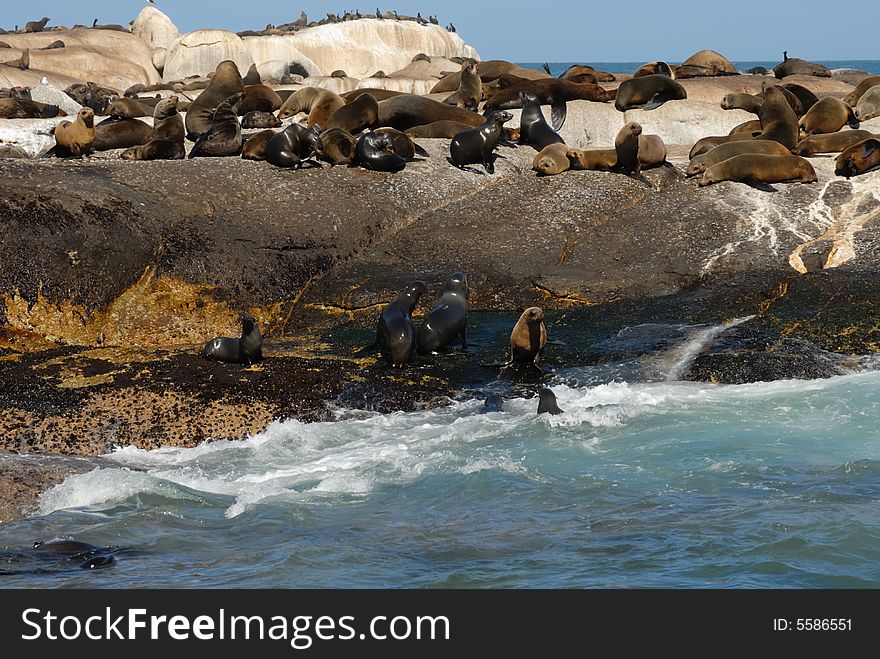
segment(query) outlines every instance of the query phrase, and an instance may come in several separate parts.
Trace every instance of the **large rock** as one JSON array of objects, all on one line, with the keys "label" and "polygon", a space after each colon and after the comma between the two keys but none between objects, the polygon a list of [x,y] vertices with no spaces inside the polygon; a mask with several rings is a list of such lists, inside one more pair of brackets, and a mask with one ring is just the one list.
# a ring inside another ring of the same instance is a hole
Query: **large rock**
[{"label": "large rock", "polygon": [[35,158],[54,146],[55,140],[52,131],[64,118],[59,117],[47,119],[30,119],[0,120],[0,143],[8,144],[20,147],[30,158]]},{"label": "large rock", "polygon": [[147,6],[142,9],[132,24],[131,32],[142,40],[152,49],[160,48],[169,49],[175,40],[180,37],[180,32],[167,15],[153,6]]},{"label": "large rock", "polygon": [[75,101],[61,89],[51,84],[47,80],[46,84],[39,83],[31,88],[31,96],[32,100],[54,105],[56,105],[70,117],[74,117],[83,107]]},{"label": "large rock", "polygon": [[243,74],[255,63],[248,47],[238,35],[227,30],[204,29],[184,34],[175,40],[168,49],[163,72],[163,80],[180,80],[195,75],[206,75],[214,71],[219,63],[226,60],[232,60]]}]

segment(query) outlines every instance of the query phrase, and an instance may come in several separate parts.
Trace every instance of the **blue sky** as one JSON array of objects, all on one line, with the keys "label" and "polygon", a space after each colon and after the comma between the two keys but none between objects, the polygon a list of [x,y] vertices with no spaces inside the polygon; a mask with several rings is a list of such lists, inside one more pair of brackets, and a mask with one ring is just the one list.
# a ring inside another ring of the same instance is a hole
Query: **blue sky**
[{"label": "blue sky", "polygon": [[[780,60],[782,51],[807,59],[880,59],[880,41],[875,37],[880,20],[880,0],[770,2],[750,0],[703,1],[655,0],[549,2],[518,0],[491,2],[471,0],[401,0],[379,8],[406,14],[438,15],[441,24],[454,23],[460,35],[480,52],[482,59],[500,58],[518,62],[569,61],[648,61],[656,59],[680,61],[699,49],[715,49],[733,60]],[[323,17],[327,12],[358,8],[363,14],[377,9],[358,0],[327,2],[264,0],[156,0],[156,6],[169,15],[181,31],[212,27],[236,30],[264,28],[267,23],[283,23],[297,18],[301,8],[312,18]],[[0,15],[0,25],[8,29],[48,15],[54,24],[90,24],[95,17],[101,22],[127,25],[147,3],[143,0],[4,0]]]}]

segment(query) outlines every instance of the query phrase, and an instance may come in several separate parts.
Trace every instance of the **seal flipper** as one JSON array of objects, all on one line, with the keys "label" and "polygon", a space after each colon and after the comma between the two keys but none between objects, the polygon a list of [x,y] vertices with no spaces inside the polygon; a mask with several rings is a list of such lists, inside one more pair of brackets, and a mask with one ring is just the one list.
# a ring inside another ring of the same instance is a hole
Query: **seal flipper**
[{"label": "seal flipper", "polygon": [[549,63],[545,62],[542,67],[544,71],[548,74],[552,76],[552,73],[550,68]]},{"label": "seal flipper", "polygon": [[422,147],[413,141],[414,148],[416,155],[422,157],[429,158],[430,154]]},{"label": "seal flipper", "polygon": [[567,115],[567,104],[565,100],[554,100],[551,104],[551,120],[553,129],[557,131],[561,130],[565,122]]},{"label": "seal flipper", "polygon": [[666,101],[659,93],[653,95],[645,105],[640,108],[641,109],[647,111],[655,109],[663,105]]}]

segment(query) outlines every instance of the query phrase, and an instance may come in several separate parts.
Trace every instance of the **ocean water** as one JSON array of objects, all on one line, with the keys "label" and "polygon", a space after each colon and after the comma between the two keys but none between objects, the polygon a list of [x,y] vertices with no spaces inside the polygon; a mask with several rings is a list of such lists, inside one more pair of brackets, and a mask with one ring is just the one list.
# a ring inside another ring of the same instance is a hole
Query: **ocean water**
[{"label": "ocean water", "polygon": [[[32,517],[0,526],[0,586],[9,587],[516,588],[880,588],[880,372],[869,369],[829,379],[729,386],[678,381],[687,362],[730,326],[690,328],[675,345],[627,363],[559,369],[550,381],[564,414],[537,416],[535,397],[510,398],[501,412],[483,413],[481,400],[461,401],[434,411],[382,414],[341,410],[337,421],[307,424],[287,419],[246,441],[209,443],[193,449],[116,450],[107,467],[72,477],[45,493]],[[33,542],[70,539],[113,548],[117,563],[105,569],[30,569],[26,552]],[[654,326],[624,330],[620,336],[643,335]]]},{"label": "ocean water", "polygon": [[[880,73],[880,60],[817,60],[817,62],[826,66],[830,69],[853,69],[875,74]],[[589,64],[597,69],[612,73],[622,73],[631,74],[645,62],[578,62],[584,64]],[[774,66],[781,60],[773,61],[733,61],[738,71],[744,72],[754,67],[761,66],[771,71]],[[552,75],[558,76],[571,66],[573,62],[549,63]],[[529,68],[542,69],[544,63],[521,63],[520,66]],[[673,64],[681,64],[677,62],[669,62]]]}]

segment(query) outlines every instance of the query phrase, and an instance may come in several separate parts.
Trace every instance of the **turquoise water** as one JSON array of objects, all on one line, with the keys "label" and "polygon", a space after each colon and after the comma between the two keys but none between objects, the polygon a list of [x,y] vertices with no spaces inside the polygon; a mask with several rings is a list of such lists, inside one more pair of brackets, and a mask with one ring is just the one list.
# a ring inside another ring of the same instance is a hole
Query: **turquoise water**
[{"label": "turquoise water", "polygon": [[[535,415],[536,399],[506,399],[503,412],[482,414],[479,399],[438,410],[384,415],[341,410],[336,422],[308,424],[285,420],[246,442],[219,442],[192,449],[120,450],[108,456],[114,465],[73,477],[46,493],[33,517],[0,527],[0,544],[7,552],[28,548],[36,540],[69,539],[122,547],[112,568],[90,571],[72,569],[53,574],[10,574],[0,578],[3,587],[471,587],[880,588],[880,372],[864,372],[828,379],[729,386],[667,381],[638,382],[638,368],[629,368],[633,380],[576,386],[598,379],[595,370],[578,368],[557,372],[553,383],[563,415]],[[677,363],[687,352],[678,349],[644,367]]]},{"label": "turquoise water", "polygon": [[[818,62],[832,69],[854,69],[874,74],[880,73],[880,60],[835,60],[831,61],[819,60]],[[578,62],[591,65],[598,69],[611,73],[632,73],[645,62]],[[762,66],[770,71],[780,60],[774,61],[733,61],[738,71],[743,72],[757,66]],[[558,76],[574,63],[569,62],[564,63],[550,63],[551,72],[554,76]],[[519,65],[529,68],[541,69],[544,63],[523,63]]]}]

